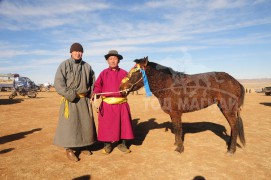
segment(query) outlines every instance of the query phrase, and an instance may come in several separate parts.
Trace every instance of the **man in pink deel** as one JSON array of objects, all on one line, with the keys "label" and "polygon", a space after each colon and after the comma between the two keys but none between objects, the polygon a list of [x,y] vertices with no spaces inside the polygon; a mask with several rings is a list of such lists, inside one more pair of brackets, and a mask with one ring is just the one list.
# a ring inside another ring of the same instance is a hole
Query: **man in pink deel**
[{"label": "man in pink deel", "polygon": [[115,50],[110,50],[105,56],[109,67],[102,71],[94,84],[93,94],[106,93],[101,95],[102,101],[99,108],[98,121],[98,140],[104,143],[103,153],[108,154],[112,152],[114,142],[118,142],[118,149],[125,153],[129,153],[131,152],[127,146],[126,140],[130,140],[134,138],[134,135],[132,127],[130,108],[127,102],[127,98],[122,96],[119,91],[119,87],[123,78],[127,76],[127,72],[118,66],[120,60],[124,58]]}]

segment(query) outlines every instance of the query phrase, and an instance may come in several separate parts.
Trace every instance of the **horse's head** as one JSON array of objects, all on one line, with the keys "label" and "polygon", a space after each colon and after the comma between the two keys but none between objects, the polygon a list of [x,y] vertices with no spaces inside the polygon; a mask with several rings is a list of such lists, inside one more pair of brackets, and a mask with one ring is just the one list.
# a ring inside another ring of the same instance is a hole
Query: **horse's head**
[{"label": "horse's head", "polygon": [[122,95],[126,96],[127,95],[131,92],[140,89],[143,85],[144,87],[143,80],[141,70],[145,70],[146,67],[148,62],[148,57],[145,57],[141,59],[137,59],[133,61],[137,64],[129,71],[129,72],[127,76],[124,78],[123,78],[120,86],[120,90],[122,90]]}]

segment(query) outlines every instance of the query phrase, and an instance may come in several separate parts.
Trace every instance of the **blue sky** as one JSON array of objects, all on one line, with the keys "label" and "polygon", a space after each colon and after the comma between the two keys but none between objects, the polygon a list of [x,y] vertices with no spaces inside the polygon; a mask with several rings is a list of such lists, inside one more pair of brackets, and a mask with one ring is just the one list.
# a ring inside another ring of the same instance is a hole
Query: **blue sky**
[{"label": "blue sky", "polygon": [[26,76],[38,83],[53,82],[56,70],[59,64],[70,57],[69,49],[71,44],[75,42],[81,43],[84,48],[83,59],[92,66],[97,76],[107,65],[104,56],[110,49],[117,49],[124,57],[120,64],[122,68],[128,71],[134,64],[133,60],[147,56],[150,60],[173,68],[174,70],[192,74],[210,71],[222,71],[227,72],[238,79],[265,78],[271,78],[271,0],[159,0],[155,1],[131,0],[73,0],[0,0],[0,49],[1,53],[0,64],[0,73],[17,73],[22,76]]}]

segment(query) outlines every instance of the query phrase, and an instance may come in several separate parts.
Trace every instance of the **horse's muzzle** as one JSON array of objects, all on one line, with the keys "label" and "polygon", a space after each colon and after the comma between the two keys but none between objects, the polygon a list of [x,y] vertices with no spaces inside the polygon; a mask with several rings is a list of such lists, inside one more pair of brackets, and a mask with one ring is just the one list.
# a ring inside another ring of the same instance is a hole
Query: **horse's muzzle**
[{"label": "horse's muzzle", "polygon": [[133,87],[134,86],[128,83],[125,84],[122,84],[120,87],[121,94],[124,96],[126,96],[132,91]]}]

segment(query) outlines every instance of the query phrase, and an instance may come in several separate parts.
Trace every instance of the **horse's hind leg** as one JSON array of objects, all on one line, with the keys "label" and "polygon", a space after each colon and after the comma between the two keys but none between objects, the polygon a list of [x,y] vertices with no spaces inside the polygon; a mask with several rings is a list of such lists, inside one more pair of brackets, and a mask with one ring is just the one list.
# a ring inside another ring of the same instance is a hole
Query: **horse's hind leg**
[{"label": "horse's hind leg", "polygon": [[230,126],[231,130],[231,134],[230,141],[228,145],[228,153],[230,154],[234,154],[236,150],[237,139],[238,133],[237,114],[237,112],[233,110],[230,110],[226,108],[220,108],[220,109],[224,116],[227,120]]}]

